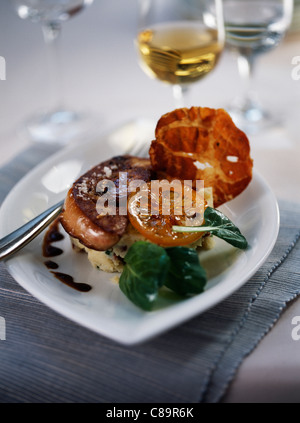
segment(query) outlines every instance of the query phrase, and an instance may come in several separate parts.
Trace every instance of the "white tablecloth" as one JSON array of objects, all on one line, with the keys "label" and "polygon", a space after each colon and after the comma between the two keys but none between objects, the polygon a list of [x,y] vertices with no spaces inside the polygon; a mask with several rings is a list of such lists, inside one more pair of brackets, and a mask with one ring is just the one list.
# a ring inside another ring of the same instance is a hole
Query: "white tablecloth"
[{"label": "white tablecloth", "polygon": [[[136,30],[137,2],[132,0],[96,0],[92,6],[64,25],[62,45],[64,97],[68,105],[89,111],[95,118],[93,127],[95,132],[102,132],[138,117],[158,119],[161,115],[173,109],[174,105],[170,88],[148,78],[139,67],[133,42]],[[267,180],[278,198],[300,202],[300,150],[299,127],[300,82],[292,79],[292,58],[300,55],[300,32],[288,36],[280,47],[259,59],[255,82],[261,101],[277,115],[283,117],[284,127],[277,127],[267,133],[250,137],[255,167]],[[0,81],[0,167],[18,152],[30,145],[30,141],[22,132],[23,121],[30,115],[54,101],[47,73],[47,57],[40,26],[20,19],[14,14],[9,0],[0,3],[0,55],[6,59],[6,81]],[[292,339],[292,318],[300,314],[300,300],[296,300],[286,311],[280,320],[252,354],[244,361],[225,399],[226,402],[264,401],[300,401],[300,342]],[[226,52],[223,56],[217,69],[209,76],[190,89],[189,105],[227,108],[228,104],[241,88],[234,57]]]}]

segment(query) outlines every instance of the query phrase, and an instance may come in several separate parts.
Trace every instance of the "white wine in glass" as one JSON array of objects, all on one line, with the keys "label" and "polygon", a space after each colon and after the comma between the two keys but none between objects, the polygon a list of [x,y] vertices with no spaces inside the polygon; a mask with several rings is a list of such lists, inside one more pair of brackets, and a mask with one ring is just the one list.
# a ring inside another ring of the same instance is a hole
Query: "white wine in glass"
[{"label": "white wine in glass", "polygon": [[184,95],[190,85],[202,79],[214,69],[224,47],[224,27],[221,0],[139,0],[140,16],[136,43],[139,55],[139,61],[142,68],[148,76],[159,80],[172,86],[177,108],[185,106]]},{"label": "white wine in glass", "polygon": [[28,19],[35,23],[41,24],[45,43],[49,49],[52,59],[50,74],[54,85],[51,89],[55,92],[57,104],[56,109],[47,111],[31,118],[26,124],[26,128],[32,140],[37,142],[48,143],[66,144],[81,133],[86,130],[86,117],[76,112],[65,107],[62,94],[63,90],[60,70],[59,43],[61,32],[62,24],[69,19],[80,12],[87,6],[92,4],[94,0],[13,0],[13,4],[16,12],[21,19]]},{"label": "white wine in glass", "polygon": [[226,34],[226,44],[227,48],[237,55],[237,60],[239,73],[245,84],[243,94],[241,98],[236,99],[228,109],[237,124],[246,131],[254,133],[264,128],[272,126],[275,122],[270,113],[262,108],[256,98],[251,86],[253,77],[254,68],[258,56],[266,53],[277,47],[284,37],[292,21],[293,9],[293,0],[223,0],[225,26]]}]

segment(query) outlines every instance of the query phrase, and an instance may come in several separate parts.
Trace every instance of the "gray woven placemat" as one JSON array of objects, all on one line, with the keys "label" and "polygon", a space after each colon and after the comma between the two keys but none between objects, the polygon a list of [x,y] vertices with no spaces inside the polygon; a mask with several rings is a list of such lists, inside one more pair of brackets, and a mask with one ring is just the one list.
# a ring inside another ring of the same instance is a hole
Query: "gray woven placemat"
[{"label": "gray woven placemat", "polygon": [[[144,344],[132,347],[125,347],[85,329],[54,312],[21,288],[8,273],[4,264],[0,264],[0,315],[6,319],[6,340],[0,342],[0,402],[88,402],[111,403],[175,403],[220,402],[241,363],[277,321],[287,304],[299,294],[300,286],[299,266],[300,252],[299,245],[300,205],[281,202],[280,206],[281,216],[281,226],[278,240],[269,258],[252,279],[237,292],[216,307],[178,327]],[[0,198],[1,202],[14,184],[29,170],[52,153],[34,146],[18,156],[0,170]]]}]

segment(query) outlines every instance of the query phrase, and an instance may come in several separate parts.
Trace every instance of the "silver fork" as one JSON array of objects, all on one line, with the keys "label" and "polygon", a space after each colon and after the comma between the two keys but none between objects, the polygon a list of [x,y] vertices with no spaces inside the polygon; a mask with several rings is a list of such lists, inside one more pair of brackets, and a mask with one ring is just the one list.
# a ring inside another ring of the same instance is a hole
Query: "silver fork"
[{"label": "silver fork", "polygon": [[24,247],[40,234],[44,229],[52,223],[61,212],[63,207],[64,201],[62,201],[57,204],[51,207],[47,210],[42,213],[35,218],[5,237],[0,240],[0,261],[8,258],[20,250]]},{"label": "silver fork", "polygon": [[[10,257],[19,251],[34,239],[57,218],[63,209],[64,199],[39,215],[16,230],[0,240],[0,261],[1,261]],[[149,146],[143,143],[141,144],[137,144],[126,153],[142,157],[146,156]]]}]

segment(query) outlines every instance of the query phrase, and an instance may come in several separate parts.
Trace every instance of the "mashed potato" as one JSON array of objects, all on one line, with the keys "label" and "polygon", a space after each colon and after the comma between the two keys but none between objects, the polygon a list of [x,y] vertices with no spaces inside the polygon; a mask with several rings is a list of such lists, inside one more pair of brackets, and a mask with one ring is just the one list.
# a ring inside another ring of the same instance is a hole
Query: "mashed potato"
[{"label": "mashed potato", "polygon": [[[124,258],[131,245],[138,241],[149,241],[136,231],[134,227],[130,224],[129,224],[126,232],[118,243],[110,249],[106,251],[98,251],[90,249],[81,244],[77,239],[71,238],[73,246],[78,250],[83,250],[87,253],[88,259],[94,268],[110,273],[122,273],[124,265]],[[212,249],[214,245],[214,241],[212,236],[204,236],[194,243],[186,247],[197,249],[201,248],[207,250]]]}]

